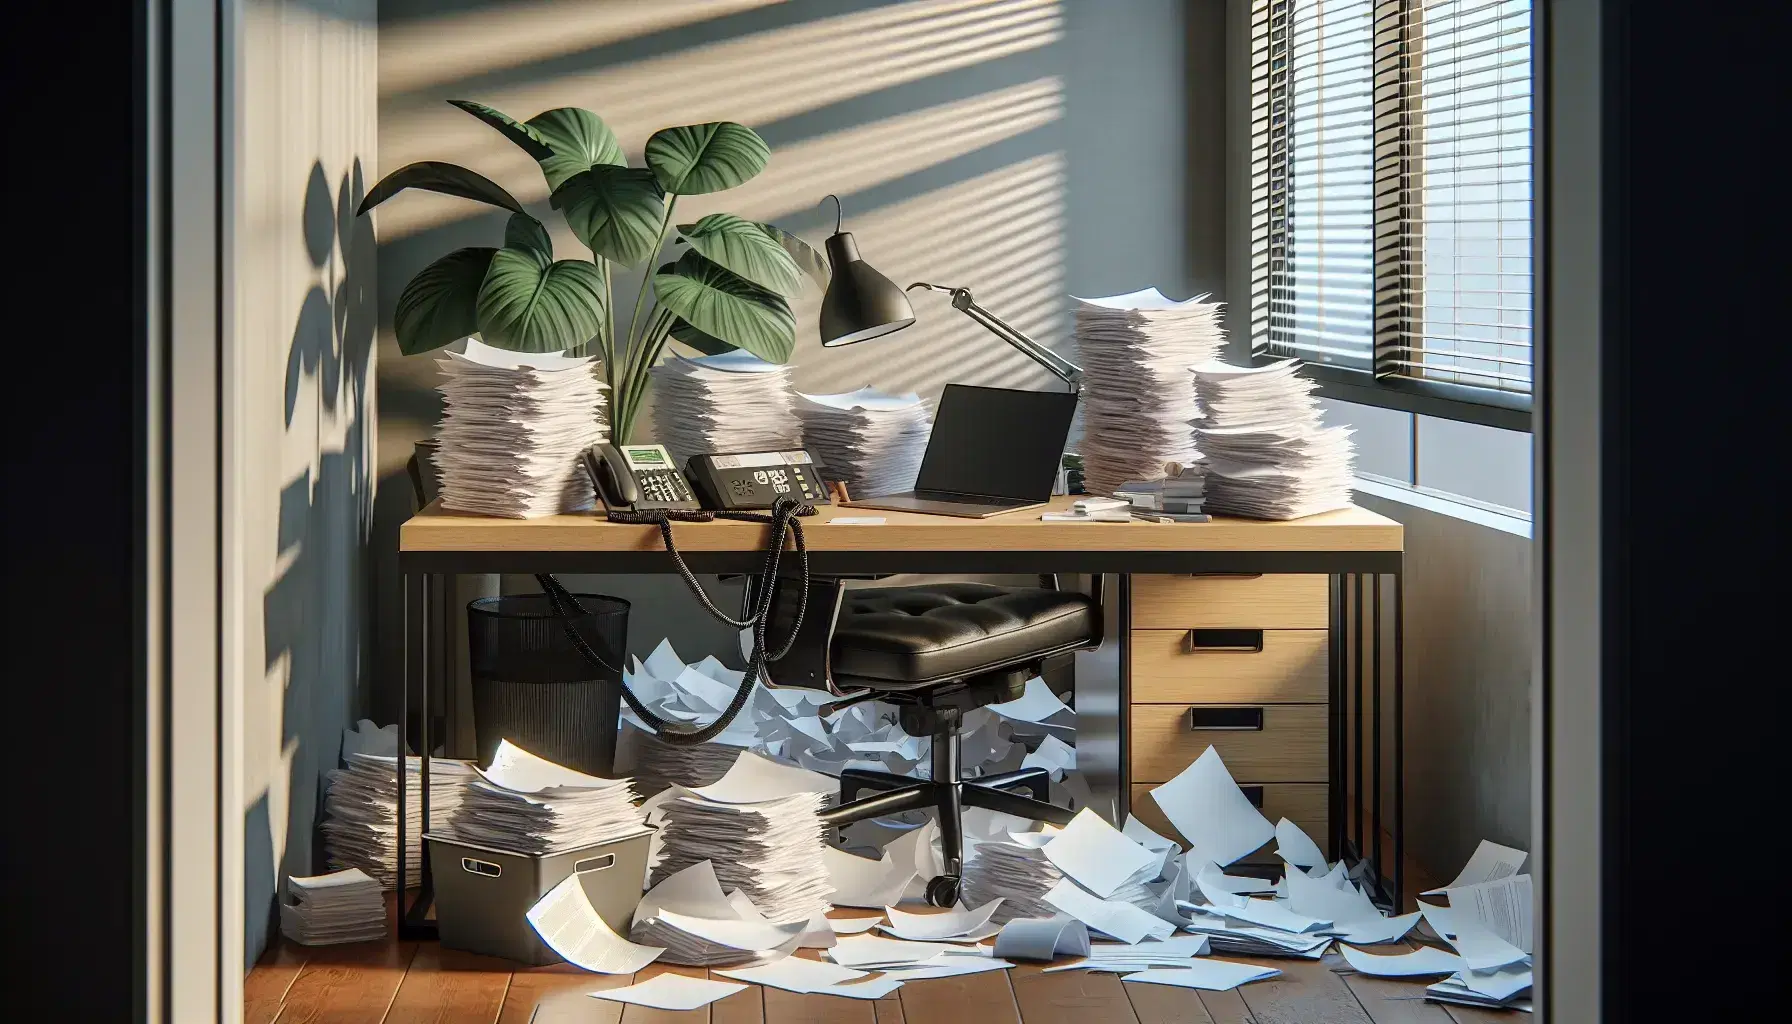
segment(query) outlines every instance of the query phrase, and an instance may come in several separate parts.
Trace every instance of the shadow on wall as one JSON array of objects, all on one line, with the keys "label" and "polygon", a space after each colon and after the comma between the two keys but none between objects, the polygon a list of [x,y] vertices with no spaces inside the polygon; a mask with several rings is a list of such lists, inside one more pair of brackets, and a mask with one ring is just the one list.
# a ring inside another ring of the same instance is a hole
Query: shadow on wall
[{"label": "shadow on wall", "polygon": [[[269,932],[255,933],[258,920],[274,928],[275,899],[285,875],[312,873],[323,867],[315,831],[324,770],[337,766],[342,723],[353,721],[366,703],[356,684],[368,674],[367,607],[371,578],[365,557],[374,512],[368,474],[370,420],[368,368],[373,348],[376,316],[373,299],[376,247],[371,224],[353,214],[367,187],[358,159],[332,192],[324,166],[314,164],[302,202],[305,246],[317,278],[303,298],[287,354],[284,382],[284,423],[290,431],[301,399],[319,402],[318,422],[344,425],[340,449],[320,450],[315,477],[309,469],[281,489],[276,562],[285,567],[263,599],[266,670],[285,666],[282,742],[288,777],[285,823],[275,830],[269,794],[263,793],[246,813],[245,912],[250,928],[246,949],[253,958]],[[284,850],[274,848],[277,835],[285,835]]]}]

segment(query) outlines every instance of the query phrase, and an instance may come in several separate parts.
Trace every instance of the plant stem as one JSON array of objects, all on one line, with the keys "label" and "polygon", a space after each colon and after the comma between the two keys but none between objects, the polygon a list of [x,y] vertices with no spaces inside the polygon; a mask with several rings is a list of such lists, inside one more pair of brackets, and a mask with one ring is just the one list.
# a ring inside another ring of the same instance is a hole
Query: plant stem
[{"label": "plant stem", "polygon": [[676,315],[662,308],[656,308],[640,341],[640,347],[644,358],[637,362],[631,361],[624,414],[631,430],[651,380],[651,370],[663,348]]},{"label": "plant stem", "polygon": [[604,319],[600,333],[600,345],[602,353],[605,381],[611,388],[614,397],[614,362],[615,350],[614,327],[615,322],[611,283],[614,265],[594,252],[594,257],[601,271],[604,288]]},{"label": "plant stem", "polygon": [[679,195],[670,194],[656,242],[646,266],[643,282],[639,290],[630,323],[628,337],[631,354],[635,344],[635,331],[642,309],[642,303],[651,287],[651,280],[656,270],[655,265],[668,232]]}]

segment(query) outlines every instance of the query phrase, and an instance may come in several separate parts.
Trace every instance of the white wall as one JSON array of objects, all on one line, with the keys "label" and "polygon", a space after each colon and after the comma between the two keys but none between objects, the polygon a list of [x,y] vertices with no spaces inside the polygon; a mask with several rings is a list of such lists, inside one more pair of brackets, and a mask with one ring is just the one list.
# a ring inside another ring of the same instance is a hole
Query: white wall
[{"label": "white wall", "polygon": [[235,507],[227,586],[240,607],[226,641],[226,658],[241,674],[245,953],[252,963],[264,947],[277,884],[286,875],[312,873],[321,772],[338,764],[340,732],[364,707],[369,583],[366,549],[373,504],[375,255],[370,226],[352,210],[376,176],[376,0],[251,0],[243,9],[240,67],[235,326],[229,459]]}]

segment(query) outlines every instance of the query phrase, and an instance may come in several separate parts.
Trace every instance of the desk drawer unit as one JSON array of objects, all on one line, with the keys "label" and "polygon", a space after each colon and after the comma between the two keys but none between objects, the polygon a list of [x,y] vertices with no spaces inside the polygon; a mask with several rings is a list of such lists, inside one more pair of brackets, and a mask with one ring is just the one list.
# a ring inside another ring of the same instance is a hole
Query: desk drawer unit
[{"label": "desk drawer unit", "polygon": [[1287,816],[1323,847],[1329,847],[1329,719],[1330,585],[1325,575],[1197,576],[1143,575],[1132,578],[1128,754],[1130,808],[1147,826],[1170,829],[1148,791],[1176,776],[1210,747],[1216,749],[1239,784],[1272,822]]}]

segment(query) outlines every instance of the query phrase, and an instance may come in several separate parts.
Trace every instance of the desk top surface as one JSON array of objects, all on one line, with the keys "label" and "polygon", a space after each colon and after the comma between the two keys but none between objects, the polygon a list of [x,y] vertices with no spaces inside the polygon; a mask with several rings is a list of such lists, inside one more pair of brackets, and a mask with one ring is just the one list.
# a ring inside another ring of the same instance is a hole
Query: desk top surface
[{"label": "desk top surface", "polygon": [[[816,516],[801,520],[810,551],[1261,551],[1396,552],[1403,549],[1402,525],[1398,522],[1357,506],[1290,521],[1268,521],[1222,517],[1198,524],[1043,522],[1042,512],[1067,509],[1073,498],[1059,495],[1044,508],[1013,512],[987,519],[970,519],[823,505]],[[438,499],[401,526],[400,549],[406,552],[464,552],[659,551],[663,548],[657,526],[609,524],[599,511],[520,520],[455,513],[442,509]],[[764,545],[765,525],[717,521],[674,524],[678,546],[685,551],[757,551]],[[833,525],[835,516],[884,517],[883,525]]]}]

